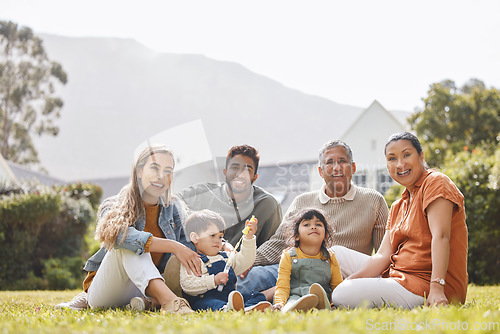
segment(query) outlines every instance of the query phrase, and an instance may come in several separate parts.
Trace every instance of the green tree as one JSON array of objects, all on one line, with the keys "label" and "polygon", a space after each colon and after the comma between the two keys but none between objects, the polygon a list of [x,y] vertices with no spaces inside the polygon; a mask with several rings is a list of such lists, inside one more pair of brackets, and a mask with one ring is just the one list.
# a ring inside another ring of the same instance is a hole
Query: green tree
[{"label": "green tree", "polygon": [[62,100],[54,95],[57,83],[65,84],[68,79],[61,65],[48,59],[41,39],[34,35],[33,31],[27,27],[19,27],[14,22],[0,21],[0,132],[1,136],[0,149],[3,156],[8,160],[22,164],[35,164],[39,162],[37,151],[33,144],[32,135],[40,136],[44,134],[57,135],[59,129],[54,122],[59,116],[63,104]]},{"label": "green tree", "polygon": [[472,79],[458,89],[453,81],[447,80],[431,85],[427,96],[424,100],[424,108],[417,111],[410,119],[410,125],[417,135],[423,142],[426,159],[430,166],[439,168],[443,166],[446,154],[455,154],[461,151],[470,150],[476,147],[482,147],[487,149],[487,154],[493,154],[495,148],[500,141],[500,92],[494,88],[488,89],[481,80]]},{"label": "green tree", "polygon": [[499,193],[500,145],[497,145],[495,154],[486,153],[489,149],[478,148],[471,151],[462,151],[454,156],[448,155],[445,161],[446,166],[442,171],[452,179],[464,195],[467,224],[469,235],[468,242],[468,265],[469,281],[478,284],[498,284],[500,280],[500,258],[495,255],[500,253],[500,198]]},{"label": "green tree", "polygon": [[[500,251],[500,198],[498,194],[500,182],[500,92],[494,88],[487,88],[481,80],[471,79],[459,89],[451,79],[432,84],[424,101],[424,108],[417,111],[410,119],[411,126],[421,140],[426,160],[432,168],[437,168],[450,177],[464,195],[467,224],[469,235],[468,270],[470,282],[481,284],[498,284],[500,280],[500,262],[497,256],[490,256]],[[395,189],[386,196],[395,199]]]}]

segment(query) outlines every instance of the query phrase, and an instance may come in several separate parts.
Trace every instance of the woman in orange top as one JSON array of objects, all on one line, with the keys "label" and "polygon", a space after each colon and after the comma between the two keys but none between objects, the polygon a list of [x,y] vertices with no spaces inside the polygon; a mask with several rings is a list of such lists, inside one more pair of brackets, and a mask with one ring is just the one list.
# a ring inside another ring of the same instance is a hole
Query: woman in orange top
[{"label": "woman in orange top", "polygon": [[[460,191],[447,176],[436,171],[427,169],[421,145],[417,137],[407,132],[401,132],[390,137],[385,147],[386,164],[390,175],[397,182],[405,187],[402,197],[392,205],[386,230],[382,243],[377,253],[360,261],[361,267],[334,290],[332,298],[335,305],[355,307],[367,302],[369,306],[387,305],[410,308],[422,305],[446,305],[450,303],[465,303],[468,279],[467,270],[467,230],[465,218],[464,198]],[[344,256],[348,263],[358,255],[349,252],[336,252],[341,268]],[[347,254],[342,257],[339,253]]]}]

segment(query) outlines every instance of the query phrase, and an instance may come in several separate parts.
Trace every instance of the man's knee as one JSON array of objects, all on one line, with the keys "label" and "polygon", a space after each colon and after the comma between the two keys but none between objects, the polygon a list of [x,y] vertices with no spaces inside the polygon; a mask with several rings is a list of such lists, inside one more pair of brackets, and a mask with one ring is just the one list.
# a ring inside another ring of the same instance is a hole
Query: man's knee
[{"label": "man's knee", "polygon": [[254,267],[248,272],[247,276],[243,279],[238,278],[237,288],[240,292],[244,293],[248,293],[261,292],[275,286],[277,278],[277,265],[272,265],[270,266],[258,266]]}]

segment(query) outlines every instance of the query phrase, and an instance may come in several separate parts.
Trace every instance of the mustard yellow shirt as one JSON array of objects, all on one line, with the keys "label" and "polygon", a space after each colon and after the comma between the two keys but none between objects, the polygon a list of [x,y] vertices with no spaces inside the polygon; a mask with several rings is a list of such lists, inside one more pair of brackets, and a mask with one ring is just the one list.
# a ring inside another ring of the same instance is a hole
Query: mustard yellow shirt
[{"label": "mustard yellow shirt", "polygon": [[[287,249],[282,253],[279,265],[278,276],[274,299],[274,305],[278,304],[285,305],[288,300],[290,292],[290,280],[292,265],[291,257]],[[330,261],[331,275],[330,286],[333,291],[336,287],[339,284],[343,281],[338,263],[334,253],[331,249],[329,252],[330,256]],[[317,255],[312,256],[304,254],[298,246],[296,249],[297,254],[297,258],[301,259],[305,258],[318,259],[325,259],[321,250]]]}]

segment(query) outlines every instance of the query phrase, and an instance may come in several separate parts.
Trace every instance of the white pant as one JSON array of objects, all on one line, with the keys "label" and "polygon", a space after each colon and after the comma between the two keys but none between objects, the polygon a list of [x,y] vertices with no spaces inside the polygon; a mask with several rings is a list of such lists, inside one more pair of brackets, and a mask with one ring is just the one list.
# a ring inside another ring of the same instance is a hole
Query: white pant
[{"label": "white pant", "polygon": [[113,249],[106,254],[88,290],[87,300],[90,307],[119,307],[128,304],[133,297],[140,297],[145,296],[145,290],[149,284],[150,280],[157,278],[164,279],[152,261],[150,253],[145,253],[138,255],[127,249]]},{"label": "white pant", "polygon": [[[345,280],[335,288],[332,294],[332,301],[335,306],[341,306],[353,308],[361,306],[368,307],[381,307],[385,305],[395,307],[401,307],[410,309],[424,304],[424,297],[414,294],[403,287],[395,280],[391,278],[385,278],[378,277],[374,278],[367,278],[351,279]],[[361,268],[371,256],[340,246],[333,246],[332,248],[338,261],[343,278],[347,277]]]}]

